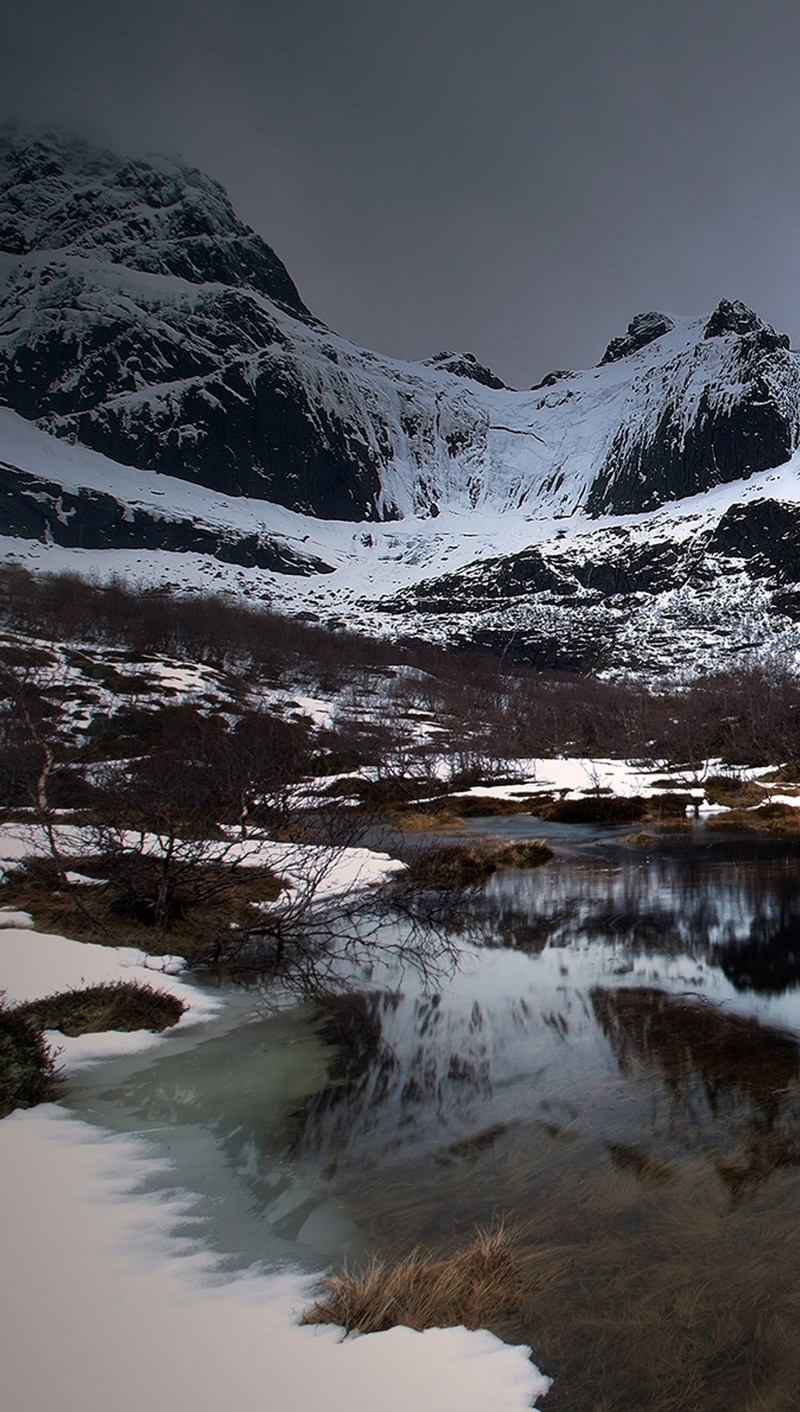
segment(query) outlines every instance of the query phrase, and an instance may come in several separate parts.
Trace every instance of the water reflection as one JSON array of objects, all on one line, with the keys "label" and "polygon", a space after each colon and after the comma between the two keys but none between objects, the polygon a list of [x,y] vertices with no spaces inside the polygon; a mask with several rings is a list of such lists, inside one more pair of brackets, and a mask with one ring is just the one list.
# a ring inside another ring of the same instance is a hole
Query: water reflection
[{"label": "water reflection", "polygon": [[[256,1246],[265,1228],[339,1258],[343,1251],[378,1247],[390,1255],[465,1232],[499,1212],[518,1222],[528,1283],[523,1305],[502,1333],[532,1342],[538,1363],[556,1376],[547,1412],[591,1412],[610,1407],[640,1412],[796,1409],[800,1404],[800,1349],[795,1334],[800,1313],[800,947],[797,848],[773,841],[664,839],[646,854],[618,843],[600,850],[587,834],[577,855],[529,872],[497,873],[469,915],[459,972],[433,993],[416,977],[372,969],[361,998],[328,1011],[321,1034],[340,1049],[337,1062],[299,1020],[243,1027],[218,1045],[156,1063],[107,1096],[136,1122],[206,1125],[245,1195]],[[474,944],[478,925],[488,945]]]},{"label": "water reflection", "polygon": [[478,912],[495,950],[468,950],[462,972],[437,998],[405,992],[379,1015],[384,1058],[308,1103],[297,1139],[297,1153],[329,1160],[335,1189],[349,1201],[368,1237],[392,1254],[462,1231],[500,1210],[518,1221],[530,1286],[516,1324],[500,1332],[532,1341],[539,1362],[556,1373],[550,1412],[594,1412],[602,1406],[657,1412],[690,1407],[696,1412],[800,1406],[800,1354],[793,1334],[800,1311],[800,1085],[797,850],[725,840],[688,855],[683,841],[645,859],[631,849],[557,862],[535,872],[497,874],[485,891]]},{"label": "water reflection", "polygon": [[697,853],[685,847],[644,859],[617,850],[617,857],[577,867],[562,860],[536,873],[498,874],[487,886],[483,900],[484,912],[494,914],[498,942],[538,952],[545,946],[569,946],[610,941],[632,954],[691,955],[718,965],[738,990],[778,995],[796,988],[800,979],[800,865],[795,846],[751,842],[746,857],[740,840],[730,840],[727,846]]},{"label": "water reflection", "polygon": [[[697,999],[645,988],[612,990],[595,987],[591,996],[594,1012],[623,1072],[634,1076],[637,1067],[656,1072],[663,1082],[665,1118],[658,1138],[663,1148],[666,1132],[682,1149],[702,1152],[732,1195],[749,1195],[779,1167],[796,1165],[800,1159],[800,1047],[796,1036],[758,1023],[755,1019],[699,1003]],[[652,1178],[653,1153],[637,1148],[627,1165],[645,1180]],[[620,1145],[608,1144],[612,1158]]]}]

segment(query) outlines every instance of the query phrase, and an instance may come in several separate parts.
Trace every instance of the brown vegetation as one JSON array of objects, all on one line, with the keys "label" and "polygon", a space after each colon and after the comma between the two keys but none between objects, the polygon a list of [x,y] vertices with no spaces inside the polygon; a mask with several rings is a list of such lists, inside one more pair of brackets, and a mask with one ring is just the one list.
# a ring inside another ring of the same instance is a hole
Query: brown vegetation
[{"label": "brown vegetation", "polygon": [[540,817],[558,822],[614,825],[638,822],[646,818],[648,811],[647,801],[639,797],[623,797],[612,795],[595,794],[576,799],[566,799],[543,807],[540,811]]},{"label": "brown vegetation", "polygon": [[448,891],[481,884],[497,869],[491,849],[477,845],[443,845],[422,849],[407,861],[407,870],[398,882],[403,891],[410,888]]},{"label": "brown vegetation", "polygon": [[3,891],[4,905],[29,912],[38,930],[65,933],[77,940],[106,944],[134,946],[151,955],[161,955],[166,948],[198,962],[208,958],[219,936],[228,938],[237,928],[252,929],[256,918],[254,907],[281,895],[281,881],[268,869],[242,867],[235,869],[204,857],[202,850],[184,851],[167,859],[121,848],[101,856],[61,859],[70,873],[86,877],[87,881],[63,885],[59,867],[49,858],[30,858],[7,875]]},{"label": "brown vegetation", "polygon": [[177,1023],[186,1008],[184,1002],[170,993],[136,982],[112,982],[57,993],[16,1007],[15,1014],[28,1022],[37,1030],[58,1030],[65,1035],[74,1036],[111,1030],[126,1032],[145,1029],[159,1032]]},{"label": "brown vegetation", "polygon": [[477,1227],[471,1242],[452,1254],[435,1256],[416,1250],[392,1266],[377,1256],[362,1268],[325,1279],[321,1298],[302,1316],[302,1324],[333,1323],[349,1332],[379,1332],[401,1324],[418,1330],[459,1325],[472,1329],[491,1326],[515,1313],[522,1294],[522,1274],[514,1240],[501,1221],[490,1227]]},{"label": "brown vegetation", "polygon": [[19,1107],[25,1108],[50,1100],[54,1095],[56,1083],[55,1066],[41,1032],[20,1009],[8,1008],[0,997],[0,1119]]},{"label": "brown vegetation", "polygon": [[503,844],[493,850],[492,859],[497,866],[522,869],[540,866],[554,857],[553,849],[542,839],[521,839]]}]

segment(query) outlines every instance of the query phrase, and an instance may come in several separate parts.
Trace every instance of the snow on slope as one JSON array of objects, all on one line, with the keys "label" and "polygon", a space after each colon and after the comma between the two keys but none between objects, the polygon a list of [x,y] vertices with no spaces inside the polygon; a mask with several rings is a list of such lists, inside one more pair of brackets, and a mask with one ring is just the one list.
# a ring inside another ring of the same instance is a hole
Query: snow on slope
[{"label": "snow on slope", "polygon": [[308,313],[275,253],[237,219],[220,187],[174,158],[129,159],[49,134],[35,143],[0,137],[0,245],[6,281],[0,309],[0,394],[23,415],[125,462],[233,494],[267,500],[326,519],[370,520],[436,516],[448,510],[562,515],[642,510],[785,460],[800,438],[800,361],[779,335],[743,305],[723,300],[708,320],[639,315],[596,369],[552,376],[530,393],[511,393],[470,355],[442,354],[415,364],[372,353],[331,332]]},{"label": "snow on slope", "polygon": [[[3,460],[72,491],[81,487],[113,493],[131,518],[141,509],[169,520],[185,518],[213,530],[262,531],[293,553],[324,561],[335,572],[297,577],[224,563],[212,555],[136,550],[62,548],[20,538],[0,539],[4,559],[42,568],[68,567],[104,578],[116,573],[144,584],[169,582],[183,588],[219,588],[263,599],[291,612],[312,611],[324,617],[346,614],[352,623],[389,634],[410,629],[411,623],[383,610],[378,603],[435,576],[469,570],[474,581],[482,563],[537,546],[552,564],[565,569],[583,559],[609,560],[618,552],[622,535],[628,547],[651,555],[660,547],[702,542],[731,506],[773,502],[800,507],[800,455],[779,469],[752,476],[747,482],[719,486],[649,514],[593,518],[577,512],[570,518],[568,535],[560,515],[526,512],[447,510],[434,519],[413,519],[355,527],[347,521],[322,521],[262,502],[228,496],[166,476],[149,475],[50,436],[7,409],[0,409],[0,446]],[[744,577],[740,597],[753,596],[752,582]],[[530,616],[532,606],[528,599],[518,605],[519,613]],[[726,563],[727,585],[732,592],[731,563]],[[413,630],[425,630],[415,619]]]},{"label": "snow on slope", "polygon": [[[0,412],[0,527],[5,555],[34,567],[64,565],[182,587],[215,587],[373,631],[516,647],[544,665],[652,671],[684,659],[695,669],[717,650],[794,657],[800,606],[786,587],[800,583],[800,520],[793,453],[800,439],[800,354],[742,303],[725,300],[704,319],[639,314],[594,369],[551,375],[529,392],[511,392],[470,355],[443,353],[415,364],[357,348],[311,316],[274,251],[238,220],[221,188],[174,158],[129,159],[50,134],[35,142],[0,136],[0,260],[7,281],[0,303],[0,394],[13,409]],[[62,446],[29,426],[33,421],[61,438]]]}]

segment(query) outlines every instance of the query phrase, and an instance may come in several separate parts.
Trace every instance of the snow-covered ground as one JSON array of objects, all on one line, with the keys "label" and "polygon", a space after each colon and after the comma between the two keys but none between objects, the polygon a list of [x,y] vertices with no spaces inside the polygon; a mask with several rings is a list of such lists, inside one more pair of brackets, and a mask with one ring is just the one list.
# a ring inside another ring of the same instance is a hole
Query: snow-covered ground
[{"label": "snow-covered ground", "polygon": [[[475,786],[461,793],[461,797],[535,801],[536,796],[558,794],[564,799],[582,799],[595,792],[626,798],[638,797],[647,799],[665,792],[664,778],[668,775],[671,781],[670,789],[691,797],[694,802],[687,805],[687,812],[706,814],[731,812],[727,806],[707,801],[705,781],[715,776],[725,776],[731,772],[723,760],[708,759],[702,769],[675,772],[666,765],[652,766],[626,760],[573,757],[539,757],[516,762],[520,777],[516,783]],[[800,796],[781,793],[770,778],[771,770],[738,767],[735,778],[763,789],[763,802],[778,803],[800,808]]]},{"label": "snow-covered ground", "polygon": [[335,1327],[298,1327],[297,1317],[313,1296],[309,1278],[284,1269],[224,1281],[202,1250],[173,1234],[191,1198],[144,1196],[136,1187],[153,1174],[154,1163],[144,1141],[105,1134],[53,1104],[26,1113],[18,1112],[0,1123],[0,1159],[4,1176],[4,1198],[0,1206],[0,1248],[3,1252],[3,1403],[9,1412],[62,1408],[67,1412],[137,1412],[153,1404],[202,1412],[219,1412],[220,1407],[298,1412],[324,1407],[329,1412],[406,1412],[413,1407],[455,1412],[521,1412],[549,1385],[529,1360],[529,1349],[504,1345],[491,1334],[457,1328],[419,1333],[403,1328],[343,1341]]},{"label": "snow-covered ground", "polygon": [[[226,1277],[202,1245],[175,1234],[192,1200],[191,1191],[166,1197],[140,1190],[160,1167],[144,1139],[109,1134],[73,1116],[66,1102],[12,1114],[0,1123],[0,1162],[4,1176],[4,1198],[0,1206],[0,1248],[3,1254],[3,1402],[10,1412],[35,1412],[58,1407],[89,1412],[138,1412],[153,1401],[198,1412],[218,1412],[220,1405],[305,1412],[322,1405],[330,1412],[406,1412],[411,1407],[461,1412],[522,1412],[550,1385],[531,1363],[528,1348],[507,1346],[488,1332],[456,1328],[418,1333],[405,1328],[343,1340],[340,1329],[298,1326],[298,1315],[312,1299],[312,1280],[295,1270],[256,1268],[244,1276]],[[147,958],[129,948],[101,947],[35,931],[24,913],[0,912],[0,986],[12,1003],[65,988],[112,979],[138,979],[180,995],[188,1003],[181,1027],[213,1015],[217,1004],[180,978],[177,958]],[[94,1036],[69,1041],[53,1032],[49,1038],[66,1073],[104,1056],[169,1042],[169,1036],[139,1035]],[[351,863],[364,879],[365,859]],[[175,1186],[166,1170],[162,1187]]]}]

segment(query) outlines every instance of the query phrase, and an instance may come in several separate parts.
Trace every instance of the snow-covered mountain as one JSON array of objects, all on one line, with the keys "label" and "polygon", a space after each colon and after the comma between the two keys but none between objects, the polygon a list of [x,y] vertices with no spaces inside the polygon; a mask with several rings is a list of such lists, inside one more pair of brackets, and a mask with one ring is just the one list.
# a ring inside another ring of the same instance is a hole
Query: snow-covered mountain
[{"label": "snow-covered mountain", "polygon": [[[800,354],[742,303],[725,300],[701,319],[639,314],[593,369],[551,374],[529,392],[509,390],[470,353],[441,353],[415,364],[359,349],[313,318],[275,252],[238,220],[219,185],[173,158],[126,159],[52,133],[32,139],[7,132],[0,140],[0,401],[0,522],[8,554],[39,559],[62,550],[146,577],[227,582],[295,609],[340,615],[384,631],[410,631],[502,644],[549,665],[658,668],[687,658],[674,644],[701,624],[696,655],[740,642],[742,652],[795,651],[795,584],[800,573],[800,514],[794,469],[780,473],[781,503],[765,477],[790,461],[800,441]],[[663,611],[676,629],[660,633],[646,615]]]}]

